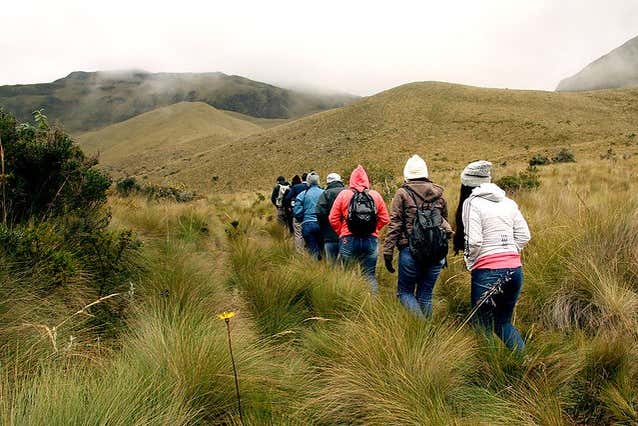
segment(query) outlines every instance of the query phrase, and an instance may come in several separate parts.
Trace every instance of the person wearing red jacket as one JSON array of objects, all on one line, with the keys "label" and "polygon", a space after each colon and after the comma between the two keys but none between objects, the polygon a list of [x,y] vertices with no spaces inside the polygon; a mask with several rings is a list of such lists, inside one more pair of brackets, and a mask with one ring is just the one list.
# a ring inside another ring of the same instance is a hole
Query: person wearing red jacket
[{"label": "person wearing red jacket", "polygon": [[[360,164],[351,174],[349,182],[349,190],[343,190],[336,198],[329,215],[329,223],[339,237],[339,254],[343,263],[348,264],[356,262],[360,264],[363,274],[368,280],[373,294],[378,293],[378,283],[376,277],[376,267],[378,255],[378,232],[389,223],[389,214],[385,203],[382,197],[377,191],[371,190],[368,175]],[[348,212],[351,200],[356,193],[367,191],[374,201],[377,212],[377,221],[375,231],[368,235],[355,235],[348,229]]]}]

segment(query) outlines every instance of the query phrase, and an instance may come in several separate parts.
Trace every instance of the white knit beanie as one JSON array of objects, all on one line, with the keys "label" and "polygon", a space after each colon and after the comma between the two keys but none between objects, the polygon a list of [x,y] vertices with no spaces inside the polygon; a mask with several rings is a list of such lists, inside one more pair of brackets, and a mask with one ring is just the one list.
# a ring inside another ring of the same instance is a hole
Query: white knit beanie
[{"label": "white knit beanie", "polygon": [[491,183],[491,171],[492,163],[487,161],[481,160],[470,163],[467,165],[461,174],[461,181],[462,185],[470,187],[477,187],[484,183]]},{"label": "white knit beanie", "polygon": [[405,180],[410,180],[414,179],[427,178],[429,177],[428,169],[425,161],[421,157],[417,155],[413,155],[406,163],[403,172]]},{"label": "white knit beanie", "polygon": [[342,179],[340,175],[336,173],[329,173],[326,179],[328,184],[335,182],[342,182]]}]

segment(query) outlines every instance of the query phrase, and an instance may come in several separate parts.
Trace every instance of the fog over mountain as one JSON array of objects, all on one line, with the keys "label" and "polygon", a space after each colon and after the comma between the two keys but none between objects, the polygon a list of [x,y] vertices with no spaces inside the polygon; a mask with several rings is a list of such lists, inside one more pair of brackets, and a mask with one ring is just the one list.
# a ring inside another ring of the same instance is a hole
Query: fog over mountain
[{"label": "fog over mountain", "polygon": [[587,66],[582,70],[573,76],[562,80],[558,86],[556,91],[581,91],[602,89],[632,87],[638,86],[638,36],[637,36],[609,53],[601,57]]}]

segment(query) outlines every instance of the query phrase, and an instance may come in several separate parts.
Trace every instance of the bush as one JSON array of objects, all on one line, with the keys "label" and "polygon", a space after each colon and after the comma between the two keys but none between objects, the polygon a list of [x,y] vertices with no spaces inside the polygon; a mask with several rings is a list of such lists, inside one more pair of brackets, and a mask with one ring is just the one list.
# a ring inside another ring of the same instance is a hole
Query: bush
[{"label": "bush", "polygon": [[552,159],[554,163],[571,163],[576,162],[574,152],[567,148],[562,148],[553,159]]},{"label": "bush", "polygon": [[536,154],[529,162],[529,166],[535,166],[546,165],[551,164],[551,160],[546,156],[541,154]]},{"label": "bush", "polygon": [[93,167],[98,163],[95,159],[87,158],[71,138],[58,128],[49,128],[45,117],[40,112],[36,112],[38,128],[26,123],[18,124],[14,117],[0,109],[0,136],[4,150],[5,172],[3,183],[6,194],[6,203],[2,206],[6,210],[8,223],[23,223],[33,219],[43,219],[47,217],[61,216],[68,213],[84,214],[100,207],[106,202],[106,192],[111,183],[109,177]]},{"label": "bush", "polygon": [[504,176],[495,183],[503,189],[513,191],[537,189],[541,184],[537,168],[530,166],[525,170],[520,172],[516,175]]},{"label": "bush", "polygon": [[119,196],[126,197],[135,194],[141,194],[150,199],[171,199],[178,202],[189,202],[194,200],[196,195],[194,191],[189,190],[184,187],[161,186],[161,185],[152,184],[141,186],[139,185],[134,177],[127,177],[117,182],[116,187],[116,191]]},{"label": "bush", "polygon": [[134,177],[127,177],[118,181],[116,185],[116,191],[118,195],[123,196],[128,196],[132,193],[138,193],[141,189],[140,185],[139,185]]},{"label": "bush", "polygon": [[[41,298],[59,297],[60,293],[52,291],[61,289],[63,299],[80,294],[91,300],[128,288],[129,282],[139,269],[138,253],[139,243],[129,230],[112,231],[108,229],[111,217],[105,206],[108,188],[111,182],[109,177],[95,168],[96,160],[87,158],[73,140],[60,129],[49,127],[47,118],[40,110],[34,113],[36,126],[26,123],[19,124],[11,115],[0,110],[0,130],[4,151],[6,178],[2,180],[6,197],[1,202],[7,220],[0,223],[0,260],[14,285],[20,285]],[[93,326],[99,329],[119,321],[121,307],[112,309],[106,304],[101,304],[92,311]]]}]

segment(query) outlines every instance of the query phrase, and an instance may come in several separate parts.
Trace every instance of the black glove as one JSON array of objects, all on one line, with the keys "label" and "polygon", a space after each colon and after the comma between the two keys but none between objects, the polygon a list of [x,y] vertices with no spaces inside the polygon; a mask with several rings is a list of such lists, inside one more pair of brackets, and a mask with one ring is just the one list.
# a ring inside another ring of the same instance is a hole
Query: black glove
[{"label": "black glove", "polygon": [[385,266],[388,271],[388,272],[393,273],[395,272],[395,270],[392,264],[393,258],[393,256],[391,255],[386,255],[388,254],[384,255]]}]

